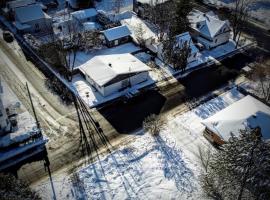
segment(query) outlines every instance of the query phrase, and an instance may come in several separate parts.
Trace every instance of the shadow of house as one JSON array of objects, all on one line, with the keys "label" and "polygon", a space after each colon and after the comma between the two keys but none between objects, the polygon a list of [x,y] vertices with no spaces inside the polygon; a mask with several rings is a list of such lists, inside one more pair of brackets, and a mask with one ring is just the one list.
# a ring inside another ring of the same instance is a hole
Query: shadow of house
[{"label": "shadow of house", "polygon": [[164,104],[165,104],[166,98],[156,91],[148,91],[138,96],[133,98],[126,102],[126,103],[120,100],[116,101],[110,105],[108,105],[98,110],[109,122],[119,133],[129,133],[138,129],[142,127],[143,122],[146,117],[152,114],[159,114]]}]

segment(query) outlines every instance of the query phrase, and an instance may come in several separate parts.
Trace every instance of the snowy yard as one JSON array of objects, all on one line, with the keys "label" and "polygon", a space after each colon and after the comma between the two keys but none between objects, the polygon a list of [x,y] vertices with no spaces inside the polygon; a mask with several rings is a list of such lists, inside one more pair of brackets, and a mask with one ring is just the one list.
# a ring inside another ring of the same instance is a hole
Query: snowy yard
[{"label": "snowy yard", "polygon": [[[203,199],[202,192],[198,180],[201,168],[199,156],[199,148],[208,148],[210,145],[202,135],[204,127],[200,122],[204,119],[212,115],[244,97],[244,96],[235,89],[229,91],[213,99],[182,115],[168,117],[168,121],[165,128],[158,137],[153,137],[146,133],[140,132],[134,137],[133,141],[129,141],[120,148],[106,156],[99,157],[97,161],[92,164],[83,167],[77,170],[79,180],[77,184],[71,181],[71,177],[66,174],[56,174],[53,178],[57,198],[74,199],[82,198],[101,199]],[[32,186],[41,194],[44,199],[52,199],[52,194],[49,180],[45,180],[41,183],[38,183]]]},{"label": "snowy yard", "polygon": [[[101,2],[97,2],[96,0],[96,4],[95,6],[98,11],[103,11],[109,14],[114,14],[115,12],[116,7],[114,2],[116,1],[114,0],[102,0]],[[120,12],[131,11],[133,10],[133,0],[124,0],[121,6],[120,11]]]},{"label": "snowy yard", "polygon": [[[259,1],[253,1],[255,2],[251,5],[249,14],[255,19],[263,22],[267,25],[269,26],[270,24],[270,18],[265,16],[269,16],[270,8],[270,4],[269,0],[263,0]],[[205,2],[213,4],[219,6],[225,6],[231,8],[233,7],[233,0],[204,0]]]}]

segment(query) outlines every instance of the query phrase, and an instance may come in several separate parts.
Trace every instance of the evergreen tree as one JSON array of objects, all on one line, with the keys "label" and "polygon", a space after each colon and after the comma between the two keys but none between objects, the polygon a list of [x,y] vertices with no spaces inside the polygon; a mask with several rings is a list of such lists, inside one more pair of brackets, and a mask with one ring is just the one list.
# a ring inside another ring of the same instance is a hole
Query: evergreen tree
[{"label": "evergreen tree", "polygon": [[201,158],[205,170],[201,177],[202,182],[202,186],[208,196],[214,199],[235,199],[239,200],[244,199],[250,199],[265,200],[270,199],[270,143],[261,139],[260,127],[255,129],[249,129],[241,131],[241,136],[239,137],[232,136],[228,143],[224,144],[221,148],[221,150],[217,150],[207,155],[204,154]]}]

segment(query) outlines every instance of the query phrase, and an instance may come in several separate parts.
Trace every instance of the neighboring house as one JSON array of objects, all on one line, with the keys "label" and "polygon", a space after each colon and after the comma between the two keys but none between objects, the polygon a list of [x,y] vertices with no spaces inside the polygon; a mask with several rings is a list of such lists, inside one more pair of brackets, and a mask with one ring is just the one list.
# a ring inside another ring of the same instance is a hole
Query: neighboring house
[{"label": "neighboring house", "polygon": [[148,18],[151,13],[151,9],[149,9],[153,6],[166,6],[167,3],[171,1],[169,0],[133,0],[133,11],[139,15],[137,16],[144,18]]},{"label": "neighboring house", "polygon": [[52,30],[50,29],[52,24],[52,18],[44,12],[43,13],[42,7],[38,4],[34,4],[28,6],[17,8],[15,10],[15,20],[14,24],[17,30],[21,32],[40,32],[38,31],[45,32]]},{"label": "neighboring house", "polygon": [[32,4],[36,4],[36,0],[13,0],[15,1],[10,1],[6,2],[5,7],[2,8],[1,11],[2,9],[2,14],[10,20],[14,20],[14,12],[16,8],[27,6]]},{"label": "neighboring house", "polygon": [[104,36],[106,43],[107,46],[110,47],[116,46],[127,42],[130,41],[131,37],[131,33],[127,26],[126,25],[122,25],[122,26],[115,27],[110,29],[108,29],[102,32]]},{"label": "neighboring house", "polygon": [[232,134],[237,137],[240,135],[239,130],[244,130],[247,128],[259,128],[261,132],[263,139],[270,140],[270,107],[269,107],[253,97],[248,95],[242,99],[236,102],[224,109],[212,116],[202,122],[206,127],[204,132],[204,136],[213,143],[221,145],[228,141],[232,135]]},{"label": "neighboring house", "polygon": [[36,2],[36,0],[13,0],[15,1],[10,1],[6,3],[6,7],[11,11],[14,11],[16,8],[23,7],[33,4],[37,3]]},{"label": "neighboring house", "polygon": [[86,22],[92,22],[96,21],[97,14],[98,14],[96,10],[97,9],[92,8],[88,8],[90,9],[86,9],[77,11],[71,13],[71,15],[74,20],[78,22],[78,24],[82,24]]},{"label": "neighboring house", "polygon": [[204,44],[205,48],[210,49],[216,47],[229,41],[231,32],[229,21],[227,20],[224,21],[219,19],[217,15],[216,15],[211,11],[207,13],[204,13],[200,11],[196,10],[192,10],[189,14],[188,17],[190,24],[191,29],[192,29],[191,33],[194,38],[199,43]]},{"label": "neighboring house", "polygon": [[[178,46],[179,48],[183,48],[183,46],[187,44],[190,49],[190,55],[187,60],[188,63],[190,63],[197,60],[198,54],[199,56],[199,51],[195,45],[194,44],[189,33],[187,32],[180,34],[176,36],[175,37],[176,42],[175,46]],[[157,45],[157,57],[162,60],[163,60],[163,44],[161,43]]]},{"label": "neighboring house", "polygon": [[151,70],[150,68],[131,54],[125,53],[127,54],[120,54],[108,55],[96,56],[82,66],[80,69],[84,75],[86,80],[103,96],[107,96],[133,86],[137,84],[148,80],[149,76],[148,72]]}]

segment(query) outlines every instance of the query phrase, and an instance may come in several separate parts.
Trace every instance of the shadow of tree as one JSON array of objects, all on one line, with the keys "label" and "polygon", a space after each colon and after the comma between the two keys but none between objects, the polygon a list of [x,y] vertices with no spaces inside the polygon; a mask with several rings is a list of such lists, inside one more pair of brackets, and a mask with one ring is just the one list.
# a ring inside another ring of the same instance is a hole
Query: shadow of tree
[{"label": "shadow of tree", "polygon": [[155,149],[156,148],[160,151],[163,157],[162,161],[163,163],[163,167],[164,175],[167,179],[171,179],[175,181],[176,186],[179,191],[183,193],[184,192],[190,193],[194,192],[195,188],[194,184],[192,182],[194,175],[190,168],[188,168],[185,162],[182,157],[182,152],[174,147],[176,145],[167,140],[166,142],[161,136],[157,136],[155,139],[156,145]]}]

